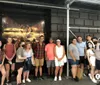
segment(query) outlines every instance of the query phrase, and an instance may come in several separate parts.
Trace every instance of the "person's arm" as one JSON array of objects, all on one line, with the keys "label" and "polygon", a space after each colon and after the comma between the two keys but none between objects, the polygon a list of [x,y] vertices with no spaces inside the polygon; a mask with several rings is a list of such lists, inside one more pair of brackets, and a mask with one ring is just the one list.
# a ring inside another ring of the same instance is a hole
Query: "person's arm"
[{"label": "person's arm", "polygon": [[87,56],[87,52],[86,54],[87,48],[85,46],[84,51],[84,57],[86,60]]},{"label": "person's arm", "polygon": [[25,57],[20,56],[22,55],[17,55],[18,57],[18,59],[23,60],[27,58]]},{"label": "person's arm", "polygon": [[58,60],[62,60],[63,59],[65,55],[65,50],[63,45],[63,54],[61,58]]},{"label": "person's arm", "polygon": [[9,62],[10,60],[7,56],[5,52],[6,50],[6,43],[3,47],[4,55],[5,53],[5,57]]},{"label": "person's arm", "polygon": [[84,42],[84,57],[86,60],[87,56],[87,49],[86,42]]},{"label": "person's arm", "polygon": [[11,59],[9,60],[12,60],[15,56],[16,52],[16,48],[14,44],[14,52]]},{"label": "person's arm", "polygon": [[76,62],[76,59],[73,53],[73,48],[70,44],[69,46],[69,53],[73,60]]},{"label": "person's arm", "polygon": [[48,60],[47,53],[48,46],[46,44],[45,49],[45,59]]},{"label": "person's arm", "polygon": [[6,44],[4,44],[3,49],[4,54],[5,54],[6,48],[6,46],[5,48]]},{"label": "person's arm", "polygon": [[4,64],[5,56],[4,52],[3,55],[2,66]]},{"label": "person's arm", "polygon": [[35,65],[35,60],[33,50],[31,50],[32,54],[32,65]]},{"label": "person's arm", "polygon": [[[23,60],[27,58],[25,56],[24,58],[23,50],[22,51],[19,47],[16,53],[17,55],[17,56],[18,59]],[[23,56],[21,55],[22,53],[23,55]]]},{"label": "person's arm", "polygon": [[54,54],[57,59],[60,59],[57,57],[56,50],[56,45],[54,49]]},{"label": "person's arm", "polygon": [[33,54],[32,59],[32,65],[35,65],[35,59]]},{"label": "person's arm", "polygon": [[73,60],[76,62],[76,59],[72,51],[70,49],[69,53]]},{"label": "person's arm", "polygon": [[90,62],[90,55],[88,51],[88,49],[86,53],[89,64],[91,65]]}]

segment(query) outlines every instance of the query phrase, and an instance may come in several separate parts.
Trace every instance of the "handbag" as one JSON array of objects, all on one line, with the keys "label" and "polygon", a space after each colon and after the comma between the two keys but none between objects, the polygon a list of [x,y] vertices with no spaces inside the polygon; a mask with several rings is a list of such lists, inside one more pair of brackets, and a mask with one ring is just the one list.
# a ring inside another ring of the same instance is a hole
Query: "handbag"
[{"label": "handbag", "polygon": [[83,70],[80,68],[78,68],[77,76],[79,80],[80,78],[80,81],[83,77]]}]

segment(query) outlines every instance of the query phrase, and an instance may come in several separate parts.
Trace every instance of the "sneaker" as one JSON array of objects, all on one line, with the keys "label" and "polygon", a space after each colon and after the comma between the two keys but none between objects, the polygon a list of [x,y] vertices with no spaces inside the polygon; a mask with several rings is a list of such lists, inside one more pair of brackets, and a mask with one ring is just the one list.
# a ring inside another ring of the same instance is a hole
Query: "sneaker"
[{"label": "sneaker", "polygon": [[97,82],[95,78],[93,78],[92,81],[93,83],[97,83]]},{"label": "sneaker", "polygon": [[34,80],[38,80],[38,76],[37,78],[35,75]]},{"label": "sneaker", "polygon": [[25,80],[23,78],[22,82],[25,84]]},{"label": "sneaker", "polygon": [[78,82],[79,80],[77,77],[72,79],[75,81]]},{"label": "sneaker", "polygon": [[90,73],[88,74],[91,80],[92,80],[92,77]]},{"label": "sneaker", "polygon": [[55,76],[54,81],[57,81],[57,76]]},{"label": "sneaker", "polygon": [[59,77],[59,81],[63,80],[62,79],[60,75]]},{"label": "sneaker", "polygon": [[20,83],[18,84],[16,85],[23,85]]},{"label": "sneaker", "polygon": [[86,77],[86,74],[84,72],[83,76]]},{"label": "sneaker", "polygon": [[44,79],[41,75],[39,79],[41,80],[45,80]]},{"label": "sneaker", "polygon": [[6,85],[12,85],[9,80],[8,82],[7,80]]},{"label": "sneaker", "polygon": [[31,82],[31,81],[28,77],[26,80],[27,82]]}]

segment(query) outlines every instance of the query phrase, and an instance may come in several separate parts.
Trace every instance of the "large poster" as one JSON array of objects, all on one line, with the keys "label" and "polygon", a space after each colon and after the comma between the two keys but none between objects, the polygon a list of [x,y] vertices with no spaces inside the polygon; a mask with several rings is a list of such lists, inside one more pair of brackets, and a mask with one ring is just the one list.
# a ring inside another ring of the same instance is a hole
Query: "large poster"
[{"label": "large poster", "polygon": [[16,38],[20,38],[18,37],[23,38],[26,40],[30,40],[31,42],[34,38],[35,39],[41,35],[44,35],[44,31],[43,31],[45,23],[45,21],[43,20],[35,20],[37,21],[26,18],[19,18],[21,17],[17,18],[14,18],[6,16],[5,15],[2,19],[3,34],[3,37],[7,38],[7,37],[11,36],[9,37]]}]

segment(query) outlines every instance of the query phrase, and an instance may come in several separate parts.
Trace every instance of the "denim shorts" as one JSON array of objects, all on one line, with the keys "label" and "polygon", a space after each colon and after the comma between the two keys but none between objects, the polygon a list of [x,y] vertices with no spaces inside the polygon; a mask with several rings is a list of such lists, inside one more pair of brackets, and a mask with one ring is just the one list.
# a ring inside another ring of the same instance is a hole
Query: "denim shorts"
[{"label": "denim shorts", "polygon": [[31,56],[30,58],[27,58],[24,63],[24,66],[23,71],[30,71],[32,66],[31,60]]},{"label": "denim shorts", "polygon": [[79,60],[76,60],[76,63],[74,60],[70,59],[68,59],[69,63],[72,65],[79,65]]}]

